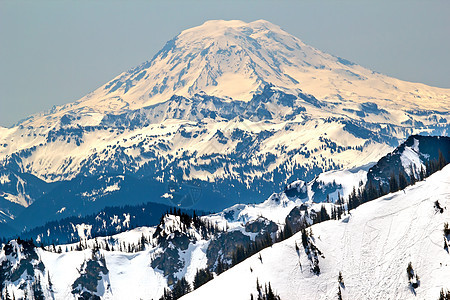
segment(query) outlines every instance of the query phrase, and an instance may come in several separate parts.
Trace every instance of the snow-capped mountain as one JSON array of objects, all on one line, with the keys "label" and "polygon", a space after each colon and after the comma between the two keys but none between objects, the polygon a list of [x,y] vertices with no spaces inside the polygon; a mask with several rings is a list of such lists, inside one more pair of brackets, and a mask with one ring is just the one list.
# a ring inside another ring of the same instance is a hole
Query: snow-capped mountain
[{"label": "snow-capped mountain", "polygon": [[[259,205],[235,206],[220,213],[202,217],[191,217],[182,213],[164,215],[158,226],[137,228],[117,235],[81,241],[75,244],[37,248],[22,240],[12,241],[6,244],[0,253],[0,276],[3,289],[18,298],[27,293],[31,298],[41,294],[45,299],[75,299],[79,297],[99,297],[103,299],[159,299],[167,287],[174,286],[177,279],[185,278],[188,284],[195,283],[199,270],[209,270],[214,278],[187,295],[182,299],[246,299],[257,292],[256,283],[264,285],[270,283],[274,291],[283,299],[293,299],[306,296],[312,299],[327,299],[336,297],[339,288],[344,298],[360,299],[365,298],[377,299],[396,298],[406,299],[425,298],[437,298],[441,289],[448,289],[450,257],[445,247],[450,241],[450,230],[445,231],[445,223],[449,221],[448,214],[449,201],[447,184],[450,174],[450,165],[408,188],[364,204],[339,218],[316,224],[272,246],[266,244],[265,249],[240,262],[237,255],[239,247],[255,246],[279,235],[282,228],[287,229],[286,224],[295,219],[312,224],[321,210],[305,198],[289,199],[286,193],[275,194]],[[308,188],[303,182],[295,182],[287,189],[296,191],[300,197],[307,195]],[[410,261],[415,275],[408,279],[407,268]],[[218,270],[230,263],[234,265],[230,270]],[[338,273],[342,272],[342,281],[338,281]],[[333,204],[326,204],[329,210]],[[295,208],[294,201],[300,213]]]},{"label": "snow-capped mountain", "polygon": [[[185,30],[169,42],[150,60],[133,69],[123,73],[77,102],[57,108],[49,114],[53,117],[62,118],[66,112],[76,111],[84,117],[90,119],[92,125],[97,125],[105,112],[111,112],[115,114],[119,111],[132,110],[167,101],[173,94],[189,98],[200,92],[221,98],[248,101],[270,83],[286,92],[294,95],[301,91],[328,102],[339,102],[343,100],[359,103],[373,102],[382,107],[415,110],[445,110],[445,101],[449,101],[449,91],[419,84],[404,82],[376,73],[343,59],[322,52],[304,43],[275,25],[263,20],[252,22],[214,20],[207,22],[200,26]],[[36,122],[45,115],[39,114],[20,123],[25,126]]]},{"label": "snow-capped mountain", "polygon": [[[89,196],[95,191],[97,199],[105,199],[118,190],[110,190],[105,180],[97,180],[99,186],[85,184],[91,177],[100,178],[123,175],[126,181],[136,183],[148,201],[160,202],[178,206],[217,211],[239,202],[255,202],[297,179],[308,181],[324,171],[362,166],[375,161],[398,145],[411,134],[448,135],[450,118],[448,110],[450,90],[405,82],[376,73],[343,59],[322,52],[308,45],[269,22],[210,21],[200,26],[183,31],[171,41],[149,61],[120,75],[78,101],[30,117],[11,128],[0,128],[0,163],[2,170],[0,185],[0,200],[13,202],[27,208],[38,202],[53,202],[52,215],[68,206],[58,202],[72,199],[89,204]],[[18,218],[21,212],[2,205],[0,211],[4,222]],[[50,195],[59,187],[68,194],[78,191],[62,199]],[[130,204],[141,203],[141,199],[130,199]],[[44,216],[33,214],[36,219],[44,220]],[[121,190],[120,182],[113,188]],[[112,199],[107,205],[117,205]]]}]

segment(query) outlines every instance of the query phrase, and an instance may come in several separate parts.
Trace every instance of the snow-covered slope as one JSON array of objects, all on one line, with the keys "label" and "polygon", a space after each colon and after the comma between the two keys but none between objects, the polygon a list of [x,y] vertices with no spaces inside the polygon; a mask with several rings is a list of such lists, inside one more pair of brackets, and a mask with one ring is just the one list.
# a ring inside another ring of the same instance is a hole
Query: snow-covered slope
[{"label": "snow-covered slope", "polygon": [[[311,226],[313,235],[308,238],[308,248],[317,253],[317,261],[307,255],[302,245],[301,233],[265,249],[218,276],[212,281],[187,295],[184,299],[247,299],[251,293],[256,294],[256,280],[263,285],[269,282],[282,299],[295,299],[303,296],[312,299],[329,299],[335,297],[338,289],[337,274],[342,271],[345,284],[341,287],[344,298],[359,299],[382,299],[435,298],[442,287],[449,288],[450,256],[444,248],[443,237],[444,222],[449,222],[450,190],[448,183],[450,176],[450,165],[425,180],[396,193],[390,194],[362,205],[340,220],[327,221]],[[232,251],[239,245],[246,245],[268,233],[274,238],[286,221],[282,219],[297,206],[305,204],[311,218],[319,209],[317,204],[303,203],[307,198],[294,200],[282,193],[274,195],[260,205],[236,206],[222,212],[186,222],[186,215],[165,215],[158,226],[138,228],[109,237],[86,240],[82,238],[80,243],[58,246],[51,252],[38,248],[26,247],[27,243],[9,242],[0,253],[1,277],[9,292],[19,297],[26,291],[41,290],[46,298],[63,299],[76,298],[84,292],[106,299],[158,299],[165,289],[184,276],[191,284],[198,269],[208,268],[215,270],[220,256],[226,264],[231,261]],[[418,288],[412,289],[408,282],[406,268],[410,261],[421,280]],[[300,196],[307,192],[307,186],[299,181],[289,185],[288,190],[296,190]],[[314,263],[319,267],[320,272],[312,273]],[[437,209],[436,200],[444,210]],[[31,277],[24,276],[25,268]]]},{"label": "snow-covered slope", "polygon": [[[446,110],[445,103],[449,101],[449,90],[431,87],[420,84],[406,82],[375,73],[351,62],[322,52],[304,43],[275,25],[263,20],[247,23],[236,20],[230,21],[215,20],[207,22],[200,26],[185,30],[168,42],[152,59],[135,68],[121,74],[106,84],[74,103],[58,108],[51,112],[51,116],[61,116],[70,111],[78,111],[93,124],[101,120],[101,113],[141,108],[153,104],[166,101],[174,94],[190,98],[200,91],[212,96],[248,101],[268,83],[295,94],[301,90],[319,99],[331,102],[339,102],[344,99],[358,103],[373,102],[384,108],[431,110]],[[37,121],[38,115],[22,123],[25,126]],[[45,119],[40,120],[46,124]]]},{"label": "snow-covered slope", "polygon": [[[357,167],[376,161],[412,134],[448,135],[450,120],[448,108],[450,90],[404,82],[376,73],[337,57],[322,52],[306,44],[270,22],[210,21],[200,26],[183,31],[149,61],[124,73],[76,102],[31,116],[14,127],[0,129],[0,167],[22,179],[24,174],[36,176],[42,181],[39,185],[66,180],[81,182],[83,177],[121,175],[143,178],[154,185],[163,184],[169,187],[149,194],[150,201],[217,211],[239,202],[255,202],[258,196],[268,197],[270,193],[297,179],[308,181],[324,171]],[[8,187],[0,181],[0,196],[25,207],[46,197],[45,193]],[[176,196],[173,187],[200,186],[203,191],[195,200]],[[13,212],[8,218],[18,217]],[[236,191],[231,196],[227,191]]]},{"label": "snow-covered slope", "polygon": [[[257,254],[241,263],[198,289],[182,298],[187,299],[217,299],[248,299],[250,294],[256,294],[256,282],[263,284],[270,282],[273,289],[283,299],[336,299],[338,291],[338,273],[342,272],[345,286],[341,286],[343,299],[438,299],[441,288],[450,289],[450,257],[448,251],[444,250],[443,235],[444,222],[450,222],[450,166],[421,182],[402,191],[388,195],[360,206],[342,221],[328,221],[312,226],[314,244],[323,254],[319,257],[320,275],[311,274],[309,261],[302,245],[301,232],[291,238],[260,252],[262,262]],[[414,290],[409,284],[406,270],[409,262],[420,279],[420,285]],[[439,201],[441,206],[446,208],[442,214],[435,209],[435,201]],[[299,250],[294,249],[297,243]]]}]

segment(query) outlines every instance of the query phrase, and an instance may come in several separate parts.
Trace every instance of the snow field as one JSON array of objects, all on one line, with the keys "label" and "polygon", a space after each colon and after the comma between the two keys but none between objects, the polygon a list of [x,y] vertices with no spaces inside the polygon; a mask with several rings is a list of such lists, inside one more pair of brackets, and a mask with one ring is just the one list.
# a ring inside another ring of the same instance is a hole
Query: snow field
[{"label": "snow field", "polygon": [[[438,299],[441,288],[450,288],[450,255],[443,249],[443,224],[450,221],[450,165],[423,181],[394,194],[390,194],[362,205],[341,221],[332,220],[311,226],[315,244],[326,258],[319,258],[321,274],[317,276],[310,272],[310,263],[306,256],[301,243],[301,234],[298,233],[289,239],[265,249],[260,252],[263,261],[261,264],[258,253],[189,294],[181,299],[211,299],[211,294],[216,299],[248,299],[251,293],[256,294],[256,278],[262,285],[269,282],[282,299],[336,299],[338,286],[337,277],[340,270],[343,275],[345,287],[342,291],[344,299]],[[420,286],[414,290],[409,287],[406,270],[409,261],[420,278]],[[433,205],[436,200],[446,209],[443,214],[437,213]],[[295,242],[300,247],[299,255],[295,249]]]}]

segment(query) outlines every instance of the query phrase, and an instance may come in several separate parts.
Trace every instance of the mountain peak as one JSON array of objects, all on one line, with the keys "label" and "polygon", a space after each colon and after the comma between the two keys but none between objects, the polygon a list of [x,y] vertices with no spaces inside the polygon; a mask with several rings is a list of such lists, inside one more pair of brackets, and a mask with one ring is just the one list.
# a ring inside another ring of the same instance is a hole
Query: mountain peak
[{"label": "mountain peak", "polygon": [[[265,86],[270,83],[282,89],[291,90],[296,94],[299,90],[299,82],[290,75],[287,67],[305,67],[315,65],[322,60],[316,56],[322,56],[321,52],[304,44],[297,38],[285,32],[278,26],[264,20],[259,20],[248,23],[238,20],[210,20],[199,26],[185,30],[171,40],[156,54],[152,60],[143,64],[139,67],[122,74],[97,91],[103,93],[103,97],[119,96],[132,107],[136,108],[168,100],[174,94],[189,97],[201,92],[217,97],[248,101]],[[139,99],[130,103],[127,98]]]},{"label": "mountain peak", "polygon": [[208,34],[211,37],[215,37],[214,33],[223,33],[232,29],[236,30],[245,31],[248,33],[248,29],[263,29],[275,31],[281,31],[280,27],[265,20],[261,19],[249,23],[239,20],[209,20],[203,23],[202,25],[187,29],[181,32],[180,36],[187,34],[200,32]]},{"label": "mountain peak", "polygon": [[[248,23],[238,20],[210,20],[199,26],[184,30],[170,41],[150,60],[120,75],[75,103],[66,105],[48,113],[60,117],[68,112],[73,111],[99,114],[91,122],[98,122],[105,113],[119,114],[127,110],[132,110],[167,101],[175,95],[191,98],[196,94],[201,93],[225,99],[248,101],[263,91],[265,86],[270,85],[277,89],[295,96],[300,93],[313,95],[317,99],[334,104],[350,101],[360,105],[369,101],[379,106],[403,110],[425,109],[442,110],[449,98],[450,90],[435,88],[419,84],[405,82],[376,73],[344,59],[323,52],[305,44],[298,38],[286,32],[279,27],[265,20],[258,20]],[[26,121],[30,124],[38,115]]]}]

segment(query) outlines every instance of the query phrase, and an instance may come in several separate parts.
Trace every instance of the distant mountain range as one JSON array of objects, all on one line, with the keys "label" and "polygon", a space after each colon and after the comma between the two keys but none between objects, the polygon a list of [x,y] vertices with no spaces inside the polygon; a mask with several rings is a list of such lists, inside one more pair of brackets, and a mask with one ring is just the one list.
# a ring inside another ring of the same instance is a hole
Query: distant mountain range
[{"label": "distant mountain range", "polygon": [[[52,223],[25,234],[38,242],[68,238],[72,240],[72,244],[54,245],[50,244],[43,249],[35,247],[32,242],[19,239],[7,242],[0,253],[0,287],[19,298],[26,294],[33,298],[56,299],[177,299],[187,293],[184,299],[245,299],[249,294],[258,295],[257,281],[262,286],[270,284],[274,293],[280,295],[281,299],[294,299],[301,296],[316,299],[329,299],[340,293],[348,298],[396,298],[409,299],[438,297],[440,290],[448,289],[450,230],[445,226],[450,205],[448,195],[448,181],[450,170],[446,161],[429,175],[408,178],[407,187],[397,192],[377,196],[371,201],[364,198],[365,191],[369,191],[367,176],[384,166],[385,159],[412,158],[401,171],[424,168],[439,161],[431,157],[435,144],[449,154],[450,138],[413,136],[370,168],[368,172],[363,169],[350,171],[333,171],[322,174],[309,183],[296,181],[286,186],[283,191],[271,195],[266,201],[256,204],[237,204],[220,212],[199,217],[194,213],[171,208],[160,216],[156,226],[134,228],[137,223],[154,222],[157,213],[167,207],[148,204],[134,207],[110,208],[90,218],[71,218]],[[415,156],[410,156],[409,150],[417,151]],[[398,167],[395,163],[391,173]],[[410,262],[412,271],[407,271]]]},{"label": "distant mountain range", "polygon": [[[271,220],[279,224],[285,223],[287,212],[300,204],[306,208],[319,204],[338,203],[347,198],[355,191],[375,189],[375,195],[365,201],[380,197],[393,189],[391,181],[393,177],[397,183],[402,175],[406,178],[405,185],[410,185],[427,177],[450,162],[450,137],[411,136],[392,152],[381,158],[377,163],[348,170],[341,170],[324,172],[309,182],[297,180],[285,186],[283,191],[275,191],[264,204],[251,205],[239,204],[225,209],[219,214],[228,221],[234,220],[246,223],[259,216],[272,216]],[[14,238],[19,236],[23,239],[32,239],[41,244],[47,245],[77,242],[81,239],[112,235],[143,226],[152,226],[159,223],[161,215],[174,209],[170,206],[148,202],[143,204],[108,207],[93,214],[82,217],[76,216],[60,218],[56,221],[51,221],[43,226],[33,228],[38,223],[26,222],[22,217],[10,223],[17,226],[23,222],[29,230],[23,232],[2,230],[1,238]],[[137,191],[122,189],[115,191],[114,197],[127,199],[141,196]],[[30,213],[49,210],[40,202],[32,206],[24,213]],[[66,203],[68,207],[57,213],[60,215],[70,209],[75,213],[79,202]],[[127,181],[120,181],[120,177],[106,178],[111,182],[116,179],[122,186],[126,186]],[[195,211],[182,209],[182,213],[191,214]],[[58,188],[60,197],[64,197],[63,189]],[[197,215],[204,215],[204,212],[196,211]],[[402,188],[397,184],[397,189]]]},{"label": "distant mountain range", "polygon": [[106,206],[133,205],[151,202],[207,211],[219,211],[236,203],[256,203],[296,180],[310,181],[325,171],[356,168],[373,163],[402,143],[412,134],[448,136],[450,124],[449,110],[450,90],[401,81],[372,71],[341,58],[324,53],[308,45],[269,22],[260,20],[250,23],[238,21],[210,21],[200,26],[186,30],[167,43],[152,59],[120,75],[78,101],[31,116],[10,128],[0,128],[0,224],[5,231],[16,232],[42,225],[48,221],[95,213]]}]

